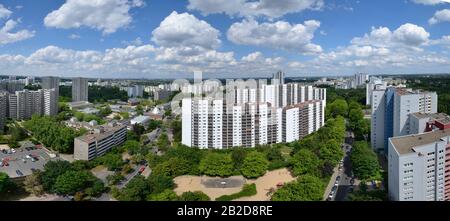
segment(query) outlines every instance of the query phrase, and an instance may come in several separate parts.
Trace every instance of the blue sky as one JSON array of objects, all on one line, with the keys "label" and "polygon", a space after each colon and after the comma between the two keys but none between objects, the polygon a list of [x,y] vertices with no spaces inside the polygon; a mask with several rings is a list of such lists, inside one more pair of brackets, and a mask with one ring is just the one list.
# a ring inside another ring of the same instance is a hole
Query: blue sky
[{"label": "blue sky", "polygon": [[109,77],[175,78],[192,76],[193,70],[202,70],[207,77],[265,77],[277,70],[284,70],[288,76],[314,76],[351,74],[357,72],[367,72],[373,74],[450,73],[450,4],[439,0],[279,0],[224,0],[103,0],[99,1],[79,0],[2,0],[0,8],[0,67],[4,74]]}]

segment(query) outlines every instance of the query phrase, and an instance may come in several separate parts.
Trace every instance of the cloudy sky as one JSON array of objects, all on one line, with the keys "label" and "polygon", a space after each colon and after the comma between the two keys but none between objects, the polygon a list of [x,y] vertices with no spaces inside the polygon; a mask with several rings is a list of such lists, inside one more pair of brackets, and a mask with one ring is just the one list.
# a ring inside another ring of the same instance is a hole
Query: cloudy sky
[{"label": "cloudy sky", "polygon": [[206,77],[234,78],[239,77],[266,77],[276,70],[283,70],[290,76],[311,76],[346,75],[361,72],[376,74],[429,73],[450,73],[450,0],[245,0],[23,0],[1,0],[0,7],[0,74],[44,76],[45,75],[127,78],[192,78],[192,71],[201,69]]}]

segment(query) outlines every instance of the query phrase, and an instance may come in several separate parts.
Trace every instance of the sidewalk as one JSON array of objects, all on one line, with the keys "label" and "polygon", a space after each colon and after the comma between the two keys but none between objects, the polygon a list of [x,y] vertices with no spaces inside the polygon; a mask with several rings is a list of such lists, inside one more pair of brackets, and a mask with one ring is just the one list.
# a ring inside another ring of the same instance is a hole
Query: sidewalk
[{"label": "sidewalk", "polygon": [[332,170],[334,171],[331,177],[326,189],[325,190],[323,198],[324,202],[328,197],[329,193],[330,193],[332,188],[333,188],[336,178],[339,174],[339,169],[338,171],[339,165],[338,165]]}]

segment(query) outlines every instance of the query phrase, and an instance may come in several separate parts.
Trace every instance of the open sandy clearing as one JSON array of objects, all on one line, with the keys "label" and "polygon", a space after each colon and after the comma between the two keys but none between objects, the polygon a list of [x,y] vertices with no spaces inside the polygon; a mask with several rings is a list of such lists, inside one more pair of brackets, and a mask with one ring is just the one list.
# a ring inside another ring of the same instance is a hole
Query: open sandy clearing
[{"label": "open sandy clearing", "polygon": [[239,180],[243,181],[241,185],[233,187],[225,188],[215,187],[217,188],[209,188],[204,185],[212,180],[216,180],[220,178],[215,177],[199,176],[184,176],[176,177],[174,181],[178,188],[175,188],[175,192],[180,195],[184,192],[188,192],[201,191],[206,194],[213,200],[223,195],[228,195],[236,193],[241,191],[243,184],[248,183],[256,183],[257,193],[255,196],[248,197],[244,197],[237,200],[242,201],[266,201],[271,199],[267,194],[271,188],[277,188],[277,184],[282,183],[287,183],[293,181],[295,179],[286,168],[276,170],[267,172],[264,176],[254,180],[248,180],[241,176],[235,176],[227,178],[228,179]]},{"label": "open sandy clearing", "polygon": [[284,169],[280,169],[272,171],[267,172],[265,175],[257,179],[253,180],[247,180],[247,183],[254,183],[256,184],[257,194],[253,196],[247,197],[243,197],[236,200],[237,201],[269,201],[271,196],[266,194],[270,191],[271,188],[277,189],[277,184],[281,183],[283,184],[291,182],[295,180],[295,179],[291,174],[286,168],[282,168]]}]

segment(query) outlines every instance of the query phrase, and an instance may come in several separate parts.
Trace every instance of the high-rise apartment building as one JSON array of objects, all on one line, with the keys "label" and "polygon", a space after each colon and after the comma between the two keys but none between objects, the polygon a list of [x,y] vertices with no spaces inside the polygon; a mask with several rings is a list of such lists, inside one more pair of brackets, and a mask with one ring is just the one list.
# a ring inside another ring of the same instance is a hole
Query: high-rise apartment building
[{"label": "high-rise apartment building", "polygon": [[89,79],[77,77],[79,78],[73,78],[72,81],[72,102],[84,101],[88,101],[88,80]]},{"label": "high-rise apartment building", "polygon": [[2,132],[6,123],[6,118],[7,120],[9,110],[8,109],[8,93],[4,92],[0,92],[0,132]]},{"label": "high-rise apartment building", "polygon": [[9,117],[13,119],[20,120],[24,120],[29,119],[35,114],[40,116],[45,115],[51,116],[56,115],[58,111],[57,106],[57,100],[56,93],[55,89],[41,89],[37,91],[22,90],[24,91],[18,91],[14,94],[9,94],[8,104],[9,110]]},{"label": "high-rise apartment building", "polygon": [[410,115],[416,113],[437,113],[437,95],[435,92],[415,91],[406,88],[386,87],[383,85],[376,85],[371,94],[371,107],[372,111],[371,124],[371,144],[374,149],[378,151],[383,151],[386,155],[388,150],[388,138],[412,134],[410,127]]},{"label": "high-rise apartment building", "polygon": [[285,73],[281,71],[276,72],[278,73],[273,74],[272,83],[274,85],[281,85],[285,84]]},{"label": "high-rise apartment building", "polygon": [[[223,149],[235,147],[253,147],[260,145],[296,141],[317,130],[324,125],[326,98],[326,89],[298,84],[276,84],[266,85],[263,81],[254,82],[227,84],[225,93],[219,92],[220,97],[190,97],[182,100],[182,143],[188,146],[193,146],[201,148],[208,148]],[[278,79],[271,82],[277,83]]]},{"label": "high-rise apartment building", "polygon": [[128,98],[129,97],[134,98],[139,97],[143,97],[144,87],[143,85],[135,85],[133,86],[129,86],[127,89]]},{"label": "high-rise apartment building", "polygon": [[[388,169],[388,182],[389,196],[391,200],[400,201],[450,201],[450,129],[443,129],[416,135],[411,135],[389,138]],[[447,128],[450,128],[450,122],[447,122]]]},{"label": "high-rise apartment building", "polygon": [[42,81],[41,84],[42,89],[55,89],[57,96],[59,96],[59,85],[60,81],[59,77],[48,76],[46,77],[42,77],[41,80]]}]

